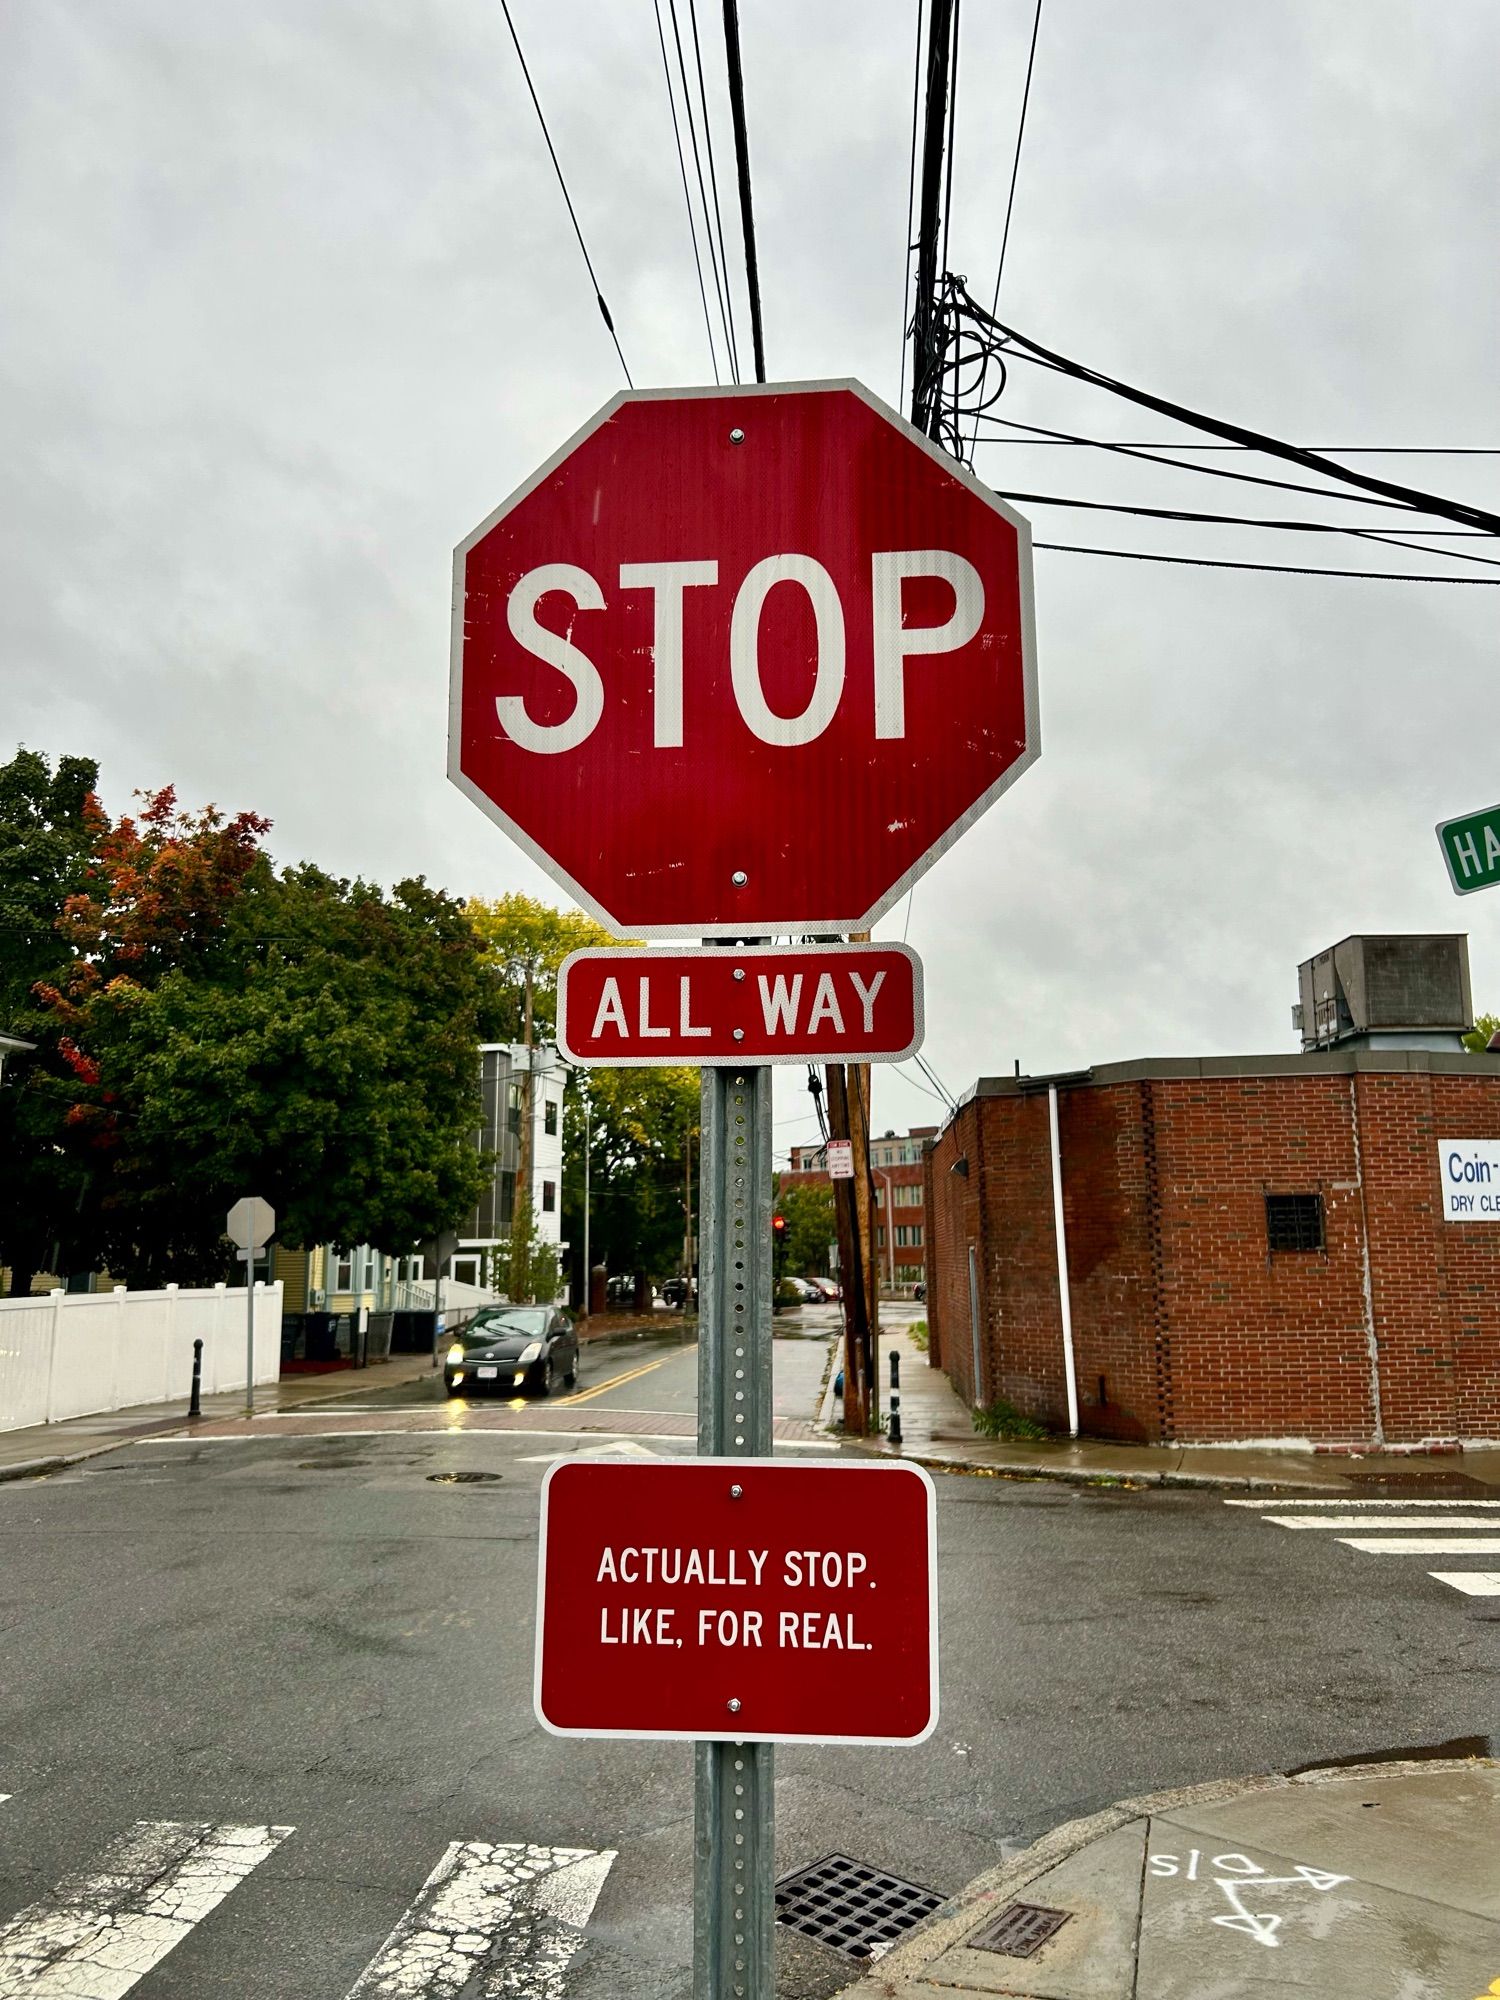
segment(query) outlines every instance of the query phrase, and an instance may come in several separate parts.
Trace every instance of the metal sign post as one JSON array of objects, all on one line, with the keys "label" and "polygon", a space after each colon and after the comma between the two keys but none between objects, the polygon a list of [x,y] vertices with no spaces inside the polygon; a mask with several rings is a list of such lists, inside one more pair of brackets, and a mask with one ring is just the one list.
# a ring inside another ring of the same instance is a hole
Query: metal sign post
[{"label": "metal sign post", "polygon": [[[771,1231],[771,1071],[767,1068],[703,1070],[701,1108],[698,1452],[719,1458],[769,1456],[772,1444]],[[695,1749],[694,2000],[772,2000],[774,1988],[774,1843],[773,1748],[769,1743],[700,1742]]]},{"label": "metal sign post", "polygon": [[232,1206],[226,1218],[226,1233],[243,1255],[246,1265],[247,1314],[247,1353],[246,1416],[254,1415],[254,1323],[255,1262],[257,1250],[268,1244],[275,1231],[276,1219],[272,1205],[259,1197],[243,1197]]}]

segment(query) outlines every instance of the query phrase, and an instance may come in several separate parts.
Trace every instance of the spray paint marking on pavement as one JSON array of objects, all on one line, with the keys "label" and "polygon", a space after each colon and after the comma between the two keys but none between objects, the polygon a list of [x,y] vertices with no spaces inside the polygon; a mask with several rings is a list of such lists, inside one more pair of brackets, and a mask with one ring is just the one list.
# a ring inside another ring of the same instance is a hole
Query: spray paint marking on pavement
[{"label": "spray paint marking on pavement", "polygon": [[1282,1912],[1249,1909],[1244,1900],[1244,1891],[1253,1890],[1257,1896],[1272,1888],[1309,1888],[1323,1895],[1353,1878],[1297,1863],[1293,1875],[1273,1876],[1250,1857],[1236,1851],[1207,1858],[1200,1849],[1192,1848],[1187,1857],[1155,1851],[1148,1856],[1149,1873],[1156,1878],[1178,1878],[1192,1883],[1201,1880],[1218,1888],[1230,1907],[1230,1914],[1212,1914],[1208,1920],[1215,1926],[1240,1932],[1269,1948],[1278,1948],[1282,1941],[1277,1935],[1285,1919]]},{"label": "spray paint marking on pavement", "polygon": [[520,1843],[454,1842],[448,1849],[378,1954],[350,1991],[347,2000],[492,2000],[521,1995],[526,2000],[562,2000],[564,1977],[616,1855],[612,1850],[553,1848]]},{"label": "spray paint marking on pavement", "polygon": [[91,1871],[64,1880],[49,1900],[32,1905],[0,1929],[0,1993],[49,2000],[120,2000],[295,1830],[291,1827],[142,1821],[106,1848]]}]

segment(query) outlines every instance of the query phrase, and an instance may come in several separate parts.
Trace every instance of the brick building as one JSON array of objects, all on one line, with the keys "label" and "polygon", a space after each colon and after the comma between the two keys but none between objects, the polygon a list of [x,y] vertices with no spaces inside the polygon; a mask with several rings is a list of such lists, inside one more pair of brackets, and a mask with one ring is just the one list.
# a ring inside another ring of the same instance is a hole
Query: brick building
[{"label": "brick building", "polygon": [[[1065,1428],[1067,1412],[1059,1233],[1064,1245],[1080,1427],[1085,1433],[1187,1443],[1280,1439],[1358,1447],[1416,1447],[1500,1439],[1500,1217],[1446,1220],[1439,1142],[1469,1141],[1482,1161],[1484,1141],[1500,1141],[1500,1055],[1463,1052],[1367,1034],[1320,1047],[1309,1023],[1309,1049],[1300,1055],[1123,1062],[1061,1077],[981,1079],[926,1153],[931,1356],[973,1405],[1005,1399],[1024,1412]],[[1054,1156],[1061,1185],[1062,1232],[1055,1222]]]},{"label": "brick building", "polygon": [[[927,1212],[922,1147],[937,1135],[937,1126],[912,1127],[904,1136],[891,1131],[871,1139],[870,1150],[875,1207],[876,1247],[883,1291],[908,1294],[926,1279]],[[820,1146],[793,1146],[790,1169],[782,1176],[784,1183],[811,1182],[828,1185],[825,1148]]]}]

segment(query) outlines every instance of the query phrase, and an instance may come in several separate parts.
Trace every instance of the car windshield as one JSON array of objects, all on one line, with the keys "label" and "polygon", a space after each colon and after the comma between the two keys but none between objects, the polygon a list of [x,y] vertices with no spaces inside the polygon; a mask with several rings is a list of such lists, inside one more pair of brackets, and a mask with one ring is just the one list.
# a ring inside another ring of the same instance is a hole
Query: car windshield
[{"label": "car windshield", "polygon": [[529,1340],[541,1337],[547,1329],[550,1313],[546,1308],[517,1308],[480,1314],[455,1336],[464,1345],[488,1345],[511,1338]]}]

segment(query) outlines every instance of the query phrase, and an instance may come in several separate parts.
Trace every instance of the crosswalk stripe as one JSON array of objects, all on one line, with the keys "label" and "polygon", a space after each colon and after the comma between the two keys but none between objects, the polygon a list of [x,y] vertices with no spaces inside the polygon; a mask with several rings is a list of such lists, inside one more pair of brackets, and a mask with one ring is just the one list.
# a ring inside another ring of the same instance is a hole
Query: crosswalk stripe
[{"label": "crosswalk stripe", "polygon": [[0,1929],[0,1994],[26,2000],[120,2000],[295,1830],[287,1826],[141,1821],[97,1856],[93,1869],[64,1880],[48,1900],[33,1904]]},{"label": "crosswalk stripe", "polygon": [[1225,1506],[1245,1509],[1287,1511],[1294,1509],[1308,1509],[1333,1507],[1356,1508],[1362,1511],[1373,1508],[1413,1508],[1454,1510],[1477,1509],[1500,1510],[1500,1499],[1436,1499],[1413,1497],[1403,1499],[1381,1498],[1355,1498],[1346,1494],[1320,1499],[1225,1499]]},{"label": "crosswalk stripe", "polygon": [[1500,1596],[1500,1572],[1490,1571],[1486,1572],[1428,1572],[1433,1578],[1465,1594],[1477,1596]]},{"label": "crosswalk stripe", "polygon": [[613,1851],[470,1841],[451,1843],[418,1895],[345,2000],[500,2000],[504,1996],[525,1996],[525,2000],[562,2000],[564,1977],[616,1855]]},{"label": "crosswalk stripe", "polygon": [[[1384,1525],[1403,1530],[1441,1530],[1445,1532],[1493,1530],[1496,1524],[1492,1516],[1468,1518],[1424,1513],[1419,1515],[1385,1517]],[[1260,1515],[1260,1520],[1294,1531],[1317,1530],[1356,1530],[1371,1525],[1369,1517],[1362,1514],[1341,1513],[1330,1515]]]},{"label": "crosswalk stripe", "polygon": [[1366,1553],[1381,1554],[1462,1555],[1473,1554],[1500,1555],[1500,1537],[1475,1535],[1465,1540],[1418,1535],[1341,1538],[1344,1545]]}]

